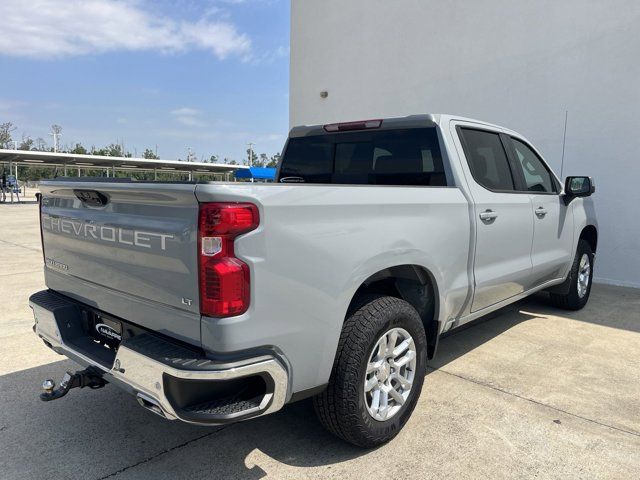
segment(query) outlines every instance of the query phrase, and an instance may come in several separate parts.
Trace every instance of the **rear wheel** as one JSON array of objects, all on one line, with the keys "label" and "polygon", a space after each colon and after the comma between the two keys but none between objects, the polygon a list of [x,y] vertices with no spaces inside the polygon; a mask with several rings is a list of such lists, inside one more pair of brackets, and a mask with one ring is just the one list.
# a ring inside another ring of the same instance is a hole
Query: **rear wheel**
[{"label": "rear wheel", "polygon": [[559,308],[570,310],[579,310],[585,306],[589,297],[592,283],[593,271],[593,253],[588,242],[581,239],[579,241],[577,250],[568,279],[568,292],[563,294],[551,293],[550,296],[553,305]]},{"label": "rear wheel", "polygon": [[410,416],[418,400],[425,376],[427,343],[422,321],[416,310],[405,301],[394,297],[369,297],[345,321],[328,387],[325,391],[314,398],[314,407],[321,422],[331,432],[350,443],[363,447],[373,447],[389,441],[399,432]]}]

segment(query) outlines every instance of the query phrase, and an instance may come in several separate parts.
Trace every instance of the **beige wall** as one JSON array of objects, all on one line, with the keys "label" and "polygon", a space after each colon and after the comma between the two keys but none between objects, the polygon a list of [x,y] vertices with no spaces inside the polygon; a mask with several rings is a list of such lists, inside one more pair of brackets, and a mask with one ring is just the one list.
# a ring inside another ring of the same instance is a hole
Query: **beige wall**
[{"label": "beige wall", "polygon": [[[565,0],[561,1],[467,0],[292,0],[290,123],[294,125],[424,113],[454,113],[505,125],[524,134],[539,147],[551,165],[560,173],[565,110],[568,117],[563,174],[592,174],[597,185],[596,204],[602,234],[595,275],[602,281],[640,287],[640,2],[636,0]],[[328,99],[320,98],[321,90],[329,91]]]}]

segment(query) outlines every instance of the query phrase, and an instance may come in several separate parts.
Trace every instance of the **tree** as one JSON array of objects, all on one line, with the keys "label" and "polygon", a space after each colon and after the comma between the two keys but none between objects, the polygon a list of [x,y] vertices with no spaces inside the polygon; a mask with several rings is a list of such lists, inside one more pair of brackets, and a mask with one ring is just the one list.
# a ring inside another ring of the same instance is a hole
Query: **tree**
[{"label": "tree", "polygon": [[246,151],[247,155],[247,159],[248,163],[244,163],[252,166],[256,165],[258,157],[256,153],[251,149],[247,149]]},{"label": "tree", "polygon": [[81,144],[80,143],[76,143],[73,149],[70,150],[69,153],[78,154],[87,154],[88,152],[86,148]]},{"label": "tree", "polygon": [[47,145],[44,139],[40,137],[37,137],[35,141],[35,146],[34,144],[33,150],[38,151],[46,151],[48,150]]},{"label": "tree", "polygon": [[265,166],[273,168],[277,167],[279,163],[281,158],[281,154],[278,152],[270,157],[269,161],[267,162]]},{"label": "tree", "polygon": [[22,135],[22,140],[18,148],[20,150],[26,150],[28,151],[33,149],[34,142],[33,139],[28,136]]},{"label": "tree", "polygon": [[12,141],[12,137],[11,132],[17,129],[12,122],[8,122],[0,124],[0,148],[9,148]]},{"label": "tree", "polygon": [[264,153],[260,153],[258,161],[253,165],[260,167],[265,167],[268,162],[268,156]]},{"label": "tree", "polygon": [[219,161],[219,157],[216,155],[211,155],[211,156],[209,160],[205,160],[206,163],[218,163]]},{"label": "tree", "polygon": [[94,146],[90,154],[103,156],[126,157],[131,157],[131,152],[124,152],[123,148],[120,144],[116,144],[112,143],[100,149],[95,149]]},{"label": "tree", "polygon": [[148,159],[159,159],[160,157],[152,150],[148,148],[146,148],[143,154],[143,158]]},{"label": "tree", "polygon": [[261,153],[258,157],[254,153],[254,160],[251,166],[264,167],[269,167],[273,168],[277,166],[280,160],[280,153],[276,153],[270,157],[265,153]]}]

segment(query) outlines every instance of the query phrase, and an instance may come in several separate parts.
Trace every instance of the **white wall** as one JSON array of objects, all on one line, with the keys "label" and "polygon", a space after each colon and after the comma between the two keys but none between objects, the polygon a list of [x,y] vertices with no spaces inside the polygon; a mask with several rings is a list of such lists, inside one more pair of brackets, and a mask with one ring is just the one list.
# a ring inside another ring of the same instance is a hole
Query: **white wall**
[{"label": "white wall", "polygon": [[[640,0],[538,0],[292,0],[290,125],[322,123],[421,113],[454,113],[504,125],[526,135],[543,153],[548,162],[560,173],[565,110],[568,116],[563,175],[574,174],[593,175],[598,189],[594,198],[601,228],[596,272],[599,281],[640,287]],[[329,91],[326,100],[319,97],[322,90]]]}]

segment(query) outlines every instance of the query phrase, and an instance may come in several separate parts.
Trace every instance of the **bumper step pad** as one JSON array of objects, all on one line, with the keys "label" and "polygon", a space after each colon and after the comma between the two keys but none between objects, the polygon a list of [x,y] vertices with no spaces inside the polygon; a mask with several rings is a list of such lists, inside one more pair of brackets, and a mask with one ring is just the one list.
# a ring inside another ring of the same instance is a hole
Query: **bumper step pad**
[{"label": "bumper step pad", "polygon": [[243,412],[251,411],[260,407],[263,396],[259,396],[246,400],[239,399],[237,395],[227,397],[218,399],[185,408],[189,413],[213,416],[226,416]]}]

